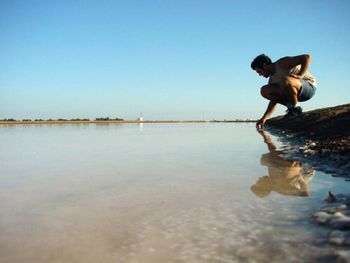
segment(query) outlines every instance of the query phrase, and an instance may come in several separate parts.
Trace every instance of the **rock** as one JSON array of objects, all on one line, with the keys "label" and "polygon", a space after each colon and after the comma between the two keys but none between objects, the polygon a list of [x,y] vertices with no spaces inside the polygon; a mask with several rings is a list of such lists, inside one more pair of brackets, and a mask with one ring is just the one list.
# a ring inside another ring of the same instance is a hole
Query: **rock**
[{"label": "rock", "polygon": [[322,211],[318,212],[314,215],[315,217],[316,222],[320,224],[325,224],[329,222],[333,217],[332,215],[326,212]]},{"label": "rock", "polygon": [[333,232],[332,230],[329,236],[329,242],[334,245],[350,245],[350,231],[344,231],[334,230]]},{"label": "rock", "polygon": [[336,206],[330,206],[321,208],[321,211],[326,212],[330,214],[334,214],[340,211],[343,211],[347,209],[347,206],[343,204],[342,205]]},{"label": "rock", "polygon": [[333,193],[329,191],[328,194],[327,202],[330,203],[336,202],[337,201],[336,197],[332,194]]},{"label": "rock", "polygon": [[341,251],[336,251],[335,254],[337,261],[335,262],[344,263],[349,263],[350,261],[350,251],[340,250]]},{"label": "rock", "polygon": [[339,219],[350,219],[350,218],[349,218],[342,213],[343,212],[337,212],[335,213],[334,214],[334,218]]}]

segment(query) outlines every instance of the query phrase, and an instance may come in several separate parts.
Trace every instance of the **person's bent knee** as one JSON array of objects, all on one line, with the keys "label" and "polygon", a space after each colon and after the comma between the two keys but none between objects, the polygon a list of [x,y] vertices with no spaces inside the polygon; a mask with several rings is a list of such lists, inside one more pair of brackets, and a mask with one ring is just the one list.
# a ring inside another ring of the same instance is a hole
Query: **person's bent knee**
[{"label": "person's bent knee", "polygon": [[270,100],[274,99],[275,100],[277,95],[279,94],[280,90],[280,89],[279,85],[275,84],[270,84],[262,86],[260,92],[263,97]]},{"label": "person's bent knee", "polygon": [[268,95],[270,94],[269,90],[268,85],[264,85],[266,86],[262,86],[260,90],[260,92],[261,96],[267,99],[269,99],[270,96]]}]

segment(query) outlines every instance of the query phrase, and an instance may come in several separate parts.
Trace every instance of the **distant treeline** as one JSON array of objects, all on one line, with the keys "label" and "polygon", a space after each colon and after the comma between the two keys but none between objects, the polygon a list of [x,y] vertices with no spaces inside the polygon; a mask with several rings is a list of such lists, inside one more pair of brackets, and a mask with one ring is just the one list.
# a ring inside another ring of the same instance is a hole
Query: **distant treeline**
[{"label": "distant treeline", "polygon": [[[58,118],[60,119],[37,119],[31,120],[33,119],[26,119],[18,120],[11,118],[7,118],[9,119],[4,119],[0,120],[0,121],[7,122],[16,122],[20,121],[25,122],[31,122],[35,121],[39,122],[44,121],[58,121],[62,122],[67,121],[91,121],[91,120],[86,118],[82,119],[78,118],[68,119]],[[124,119],[118,118],[100,117],[101,118],[97,118],[93,121],[124,121]]]},{"label": "distant treeline", "polygon": [[[80,118],[66,119],[61,118],[57,119],[27,119],[17,120],[12,118],[0,119],[0,122],[4,122],[23,123],[36,123],[34,122],[42,123],[46,123],[53,122],[51,123],[72,122],[95,122],[102,121],[100,122],[113,121],[121,121],[125,122],[125,120],[121,118],[100,117],[93,120],[85,118],[81,119]],[[141,122],[148,123],[187,123],[185,122],[192,123],[199,123],[206,122],[210,123],[223,122],[256,122],[256,120],[248,119],[238,119],[226,120],[228,119],[221,120],[217,120],[213,119],[215,120],[152,120],[143,121]],[[131,120],[130,122],[139,122],[135,120],[133,120],[135,121]]]}]

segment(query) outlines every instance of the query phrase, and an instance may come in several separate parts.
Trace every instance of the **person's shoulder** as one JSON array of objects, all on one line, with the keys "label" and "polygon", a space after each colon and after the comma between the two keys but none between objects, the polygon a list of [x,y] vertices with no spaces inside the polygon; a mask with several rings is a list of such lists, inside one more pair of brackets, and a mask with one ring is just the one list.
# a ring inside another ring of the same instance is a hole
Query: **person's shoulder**
[{"label": "person's shoulder", "polygon": [[283,63],[287,61],[292,57],[290,56],[286,56],[284,57],[283,57],[274,62],[275,64],[279,64]]},{"label": "person's shoulder", "polygon": [[293,67],[297,65],[301,64],[310,59],[311,59],[311,55],[309,54],[301,54],[303,55],[291,56],[286,56],[281,58],[277,61],[275,62],[278,63],[280,65],[288,67]]}]

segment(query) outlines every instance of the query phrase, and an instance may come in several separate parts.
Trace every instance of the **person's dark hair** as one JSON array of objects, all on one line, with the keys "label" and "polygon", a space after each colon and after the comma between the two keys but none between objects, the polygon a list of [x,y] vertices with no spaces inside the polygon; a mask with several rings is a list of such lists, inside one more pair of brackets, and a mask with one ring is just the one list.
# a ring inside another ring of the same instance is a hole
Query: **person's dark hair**
[{"label": "person's dark hair", "polygon": [[268,65],[272,63],[271,59],[266,55],[264,54],[262,54],[258,56],[252,61],[251,66],[251,67],[254,71],[257,68],[263,68],[263,65],[266,64]]}]

